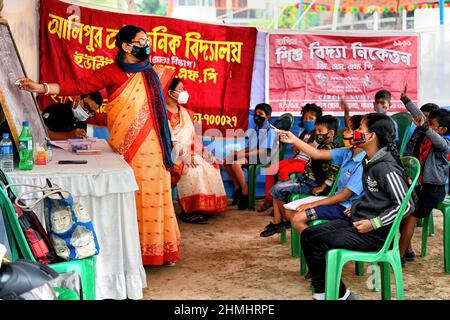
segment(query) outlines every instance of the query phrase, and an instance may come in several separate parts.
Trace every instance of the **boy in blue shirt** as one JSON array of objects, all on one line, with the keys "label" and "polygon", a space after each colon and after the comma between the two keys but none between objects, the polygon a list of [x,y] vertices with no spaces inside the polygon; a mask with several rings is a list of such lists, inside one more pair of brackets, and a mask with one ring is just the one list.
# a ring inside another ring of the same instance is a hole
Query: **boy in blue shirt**
[{"label": "boy in blue shirt", "polygon": [[296,230],[301,233],[304,229],[308,227],[308,222],[319,219],[331,220],[343,218],[345,210],[351,207],[352,201],[357,199],[363,194],[362,177],[362,161],[366,154],[363,149],[352,144],[353,134],[353,130],[359,128],[362,117],[361,115],[356,115],[350,118],[349,127],[344,132],[344,141],[345,147],[331,150],[320,150],[312,147],[297,139],[292,139],[295,146],[307,154],[313,159],[331,160],[333,164],[341,165],[337,189],[335,194],[329,197],[318,197],[316,201],[310,202],[310,197],[298,200],[286,205],[287,207],[296,208],[296,211],[286,211],[287,216]]},{"label": "boy in blue shirt", "polygon": [[238,210],[246,210],[248,206],[248,187],[242,167],[244,165],[270,162],[271,158],[271,151],[278,138],[277,135],[270,126],[269,120],[271,115],[272,109],[270,105],[265,103],[261,103],[255,106],[254,122],[255,126],[247,131],[247,138],[246,148],[232,153],[228,158],[224,166],[226,170],[232,179],[235,190],[233,193],[233,200],[232,205],[238,204]]}]

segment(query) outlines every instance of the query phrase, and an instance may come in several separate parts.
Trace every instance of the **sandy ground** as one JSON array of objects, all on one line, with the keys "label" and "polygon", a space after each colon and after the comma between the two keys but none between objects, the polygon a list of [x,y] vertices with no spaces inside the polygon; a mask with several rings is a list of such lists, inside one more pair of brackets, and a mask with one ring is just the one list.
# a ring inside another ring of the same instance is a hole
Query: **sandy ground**
[{"label": "sandy ground", "polygon": [[[180,299],[184,300],[235,299],[294,300],[311,299],[310,282],[299,275],[299,260],[290,256],[290,232],[287,233],[287,243],[280,244],[278,235],[262,239],[259,234],[272,218],[267,213],[241,212],[232,207],[224,215],[212,217],[207,225],[198,225],[179,222],[181,234],[181,259],[175,267],[152,266],[146,267],[148,286],[144,291],[144,299]],[[426,258],[417,257],[415,262],[408,262],[403,270],[405,294],[405,299],[450,299],[450,275],[444,272],[443,260],[442,215],[439,211],[435,211],[435,236],[428,238],[428,249]],[[366,283],[370,283],[370,272],[361,277],[354,275],[354,263],[349,263],[344,267],[343,278],[348,287],[360,299],[381,299],[381,294],[368,289]],[[413,246],[416,255],[420,255],[421,236],[422,228],[417,228],[415,234]],[[366,263],[366,271],[370,268]]]}]

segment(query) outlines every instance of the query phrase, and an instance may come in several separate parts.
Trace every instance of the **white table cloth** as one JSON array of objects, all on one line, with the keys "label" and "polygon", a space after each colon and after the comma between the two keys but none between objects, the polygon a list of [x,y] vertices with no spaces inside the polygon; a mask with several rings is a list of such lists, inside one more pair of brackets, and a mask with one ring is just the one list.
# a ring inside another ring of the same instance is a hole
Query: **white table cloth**
[{"label": "white table cloth", "polygon": [[[54,183],[71,192],[74,197],[79,199],[90,213],[99,242],[100,252],[97,256],[95,269],[96,293],[96,299],[143,299],[143,289],[147,286],[145,270],[142,263],[134,192],[138,189],[134,174],[130,166],[123,160],[122,156],[112,151],[105,140],[96,140],[91,149],[101,149],[101,154],[91,155],[79,155],[63,150],[53,148],[53,160],[47,165],[41,166],[35,165],[32,171],[22,171],[16,170],[8,174],[14,183],[44,186],[48,177]],[[88,164],[69,164],[59,165],[58,160],[87,160]],[[36,212],[43,223],[43,205]],[[17,192],[20,193],[28,189],[23,187],[16,187]],[[65,142],[57,144],[64,146]],[[66,150],[70,147],[66,143]]]}]

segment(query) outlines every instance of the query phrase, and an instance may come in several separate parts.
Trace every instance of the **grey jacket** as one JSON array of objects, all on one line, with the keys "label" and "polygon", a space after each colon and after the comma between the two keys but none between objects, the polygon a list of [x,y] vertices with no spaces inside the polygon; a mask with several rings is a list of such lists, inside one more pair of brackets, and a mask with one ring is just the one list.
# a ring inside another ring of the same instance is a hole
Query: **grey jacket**
[{"label": "grey jacket", "polygon": [[[437,185],[445,185],[447,179],[449,167],[448,162],[448,153],[450,153],[450,141],[444,138],[430,128],[427,128],[424,133],[432,142],[433,145],[421,170],[422,172],[422,183]],[[414,104],[410,99],[403,99],[406,107],[413,117],[421,116],[424,117],[423,113]]]},{"label": "grey jacket", "polygon": [[[363,161],[363,187],[364,193],[362,197],[357,200],[353,201],[351,209],[351,218],[353,222],[369,219],[374,229],[391,225],[395,219],[399,209],[408,189],[404,175],[404,171],[386,148],[381,148],[370,161],[366,157]],[[406,216],[413,212],[414,206],[412,199],[410,199],[403,216]]]}]

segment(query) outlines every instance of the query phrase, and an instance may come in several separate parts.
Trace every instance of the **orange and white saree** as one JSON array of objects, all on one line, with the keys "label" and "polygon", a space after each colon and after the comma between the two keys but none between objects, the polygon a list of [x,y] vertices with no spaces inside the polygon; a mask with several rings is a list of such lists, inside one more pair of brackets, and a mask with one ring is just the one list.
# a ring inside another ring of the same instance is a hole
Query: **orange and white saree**
[{"label": "orange and white saree", "polygon": [[155,129],[148,86],[144,73],[140,72],[133,75],[110,97],[107,107],[109,133],[110,133],[109,143],[117,152],[121,153],[133,169],[139,188],[136,194],[136,203],[143,265],[161,265],[166,261],[175,261],[179,260],[180,235],[172,200],[170,174],[164,165],[163,154],[159,138]]}]

